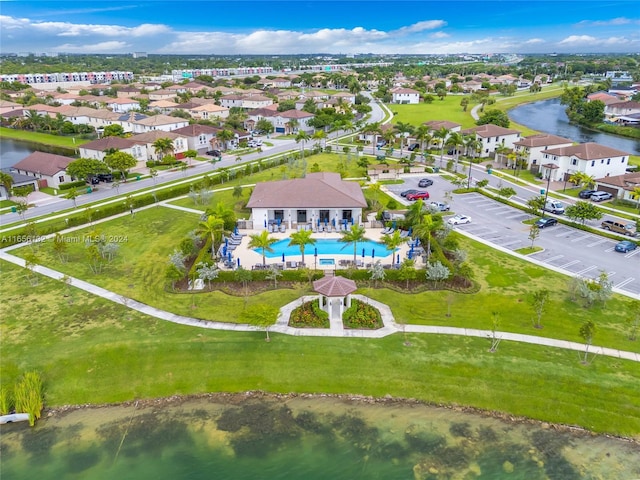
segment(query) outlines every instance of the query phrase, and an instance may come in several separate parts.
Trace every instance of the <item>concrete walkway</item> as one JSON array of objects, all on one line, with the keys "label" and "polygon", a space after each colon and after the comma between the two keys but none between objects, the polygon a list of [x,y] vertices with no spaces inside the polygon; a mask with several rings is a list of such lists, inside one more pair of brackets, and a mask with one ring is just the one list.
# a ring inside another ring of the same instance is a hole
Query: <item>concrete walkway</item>
[{"label": "concrete walkway", "polygon": [[[332,328],[328,329],[294,328],[288,326],[289,317],[292,310],[306,301],[317,298],[316,296],[303,297],[283,307],[274,326],[270,327],[268,331],[297,336],[348,337],[371,338],[380,338],[399,332],[464,336],[486,338],[491,337],[494,333],[490,331],[449,327],[413,325],[398,325],[394,320],[390,309],[385,305],[360,295],[353,295],[353,297],[371,304],[381,311],[384,327],[377,330],[359,330]],[[153,307],[79,279],[72,277],[68,279],[70,285],[95,295],[156,318],[174,323],[195,327],[218,330],[250,332],[264,330],[258,326],[211,321],[179,315]],[[507,340],[584,352],[587,345],[562,340],[505,332],[495,332],[496,338]],[[640,354],[592,345],[588,348],[591,353],[611,357],[640,362]],[[0,258],[21,267],[25,268],[25,260],[9,253],[10,250],[18,248],[24,245],[16,245],[0,250]],[[66,275],[50,268],[38,265],[33,270],[42,275],[60,281]]]}]

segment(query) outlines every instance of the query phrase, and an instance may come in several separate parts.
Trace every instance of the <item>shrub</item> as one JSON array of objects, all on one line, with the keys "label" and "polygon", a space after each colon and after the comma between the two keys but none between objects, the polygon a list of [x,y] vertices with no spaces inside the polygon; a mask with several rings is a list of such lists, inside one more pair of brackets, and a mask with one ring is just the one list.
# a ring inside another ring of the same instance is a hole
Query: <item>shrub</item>
[{"label": "shrub", "polygon": [[320,309],[319,300],[316,299],[310,302],[306,302],[299,307],[293,310],[290,315],[289,326],[299,328],[329,328],[330,325],[328,313]]},{"label": "shrub", "polygon": [[377,329],[382,327],[383,325],[380,313],[377,308],[352,298],[351,305],[343,314],[343,323],[346,328],[363,329]]},{"label": "shrub", "polygon": [[82,187],[86,185],[86,183],[83,179],[82,181],[78,181],[63,183],[58,186],[59,191],[60,190],[68,190],[74,188]]}]

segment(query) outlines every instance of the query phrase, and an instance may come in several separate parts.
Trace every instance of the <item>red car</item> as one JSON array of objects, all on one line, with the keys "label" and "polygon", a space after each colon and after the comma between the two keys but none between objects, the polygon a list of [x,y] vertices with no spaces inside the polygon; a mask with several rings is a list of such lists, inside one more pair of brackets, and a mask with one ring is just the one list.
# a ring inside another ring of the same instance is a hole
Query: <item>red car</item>
[{"label": "red car", "polygon": [[429,193],[425,191],[419,191],[419,192],[408,194],[405,199],[412,201],[416,200],[421,199],[425,200],[430,198]]}]

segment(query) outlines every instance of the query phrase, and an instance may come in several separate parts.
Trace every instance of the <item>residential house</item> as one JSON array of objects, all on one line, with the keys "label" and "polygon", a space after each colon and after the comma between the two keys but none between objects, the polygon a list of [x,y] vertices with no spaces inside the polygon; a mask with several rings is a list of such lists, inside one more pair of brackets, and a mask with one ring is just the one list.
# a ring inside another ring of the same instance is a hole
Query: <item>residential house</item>
[{"label": "residential house", "polygon": [[606,106],[615,103],[620,103],[620,99],[615,95],[605,92],[599,91],[601,92],[595,92],[587,96],[587,100],[590,102],[592,101],[599,100],[603,102]]},{"label": "residential house", "polygon": [[185,119],[177,117],[173,117],[160,114],[139,120],[133,121],[133,132],[134,134],[147,132],[157,130],[168,132],[188,125],[189,121]]},{"label": "residential house", "polygon": [[150,101],[165,100],[174,100],[177,96],[176,92],[171,90],[163,89],[151,91],[148,93]]},{"label": "residential house", "polygon": [[187,145],[187,149],[191,150],[195,150],[200,152],[204,150],[210,150],[212,141],[215,139],[217,133],[220,129],[205,125],[193,124],[171,131],[174,133],[182,136],[186,139]]},{"label": "residential house", "polygon": [[632,101],[627,101],[623,102],[611,103],[605,106],[605,117],[615,122],[615,117],[621,117],[633,115],[640,114],[640,102]]},{"label": "residential house", "polygon": [[261,95],[251,95],[253,96],[243,97],[242,108],[247,109],[253,109],[266,107],[274,103],[272,98]]},{"label": "residential house", "polygon": [[243,102],[245,97],[242,95],[234,94],[230,94],[224,96],[220,98],[220,105],[229,109],[234,108],[243,108]]},{"label": "residential house", "polygon": [[59,155],[36,151],[18,162],[10,169],[13,172],[38,179],[38,187],[41,188],[47,187],[58,188],[60,184],[72,181],[72,178],[66,173],[66,169],[69,164],[75,160],[74,158]]},{"label": "residential house", "polygon": [[[542,151],[541,172],[544,178],[548,178],[549,173],[552,181],[559,180],[565,180],[575,173],[580,172],[596,178],[620,175],[625,174],[630,154],[613,148],[590,142],[566,147],[546,149]],[[544,168],[549,164],[555,165],[556,168]]]},{"label": "residential house", "polygon": [[534,174],[538,172],[543,159],[542,151],[549,149],[572,146],[574,142],[569,139],[545,133],[541,133],[522,138],[514,143],[514,150],[519,158],[525,159],[527,163],[526,168],[531,169]]},{"label": "residential house", "polygon": [[145,142],[136,140],[132,137],[126,138],[111,136],[107,136],[79,146],[79,153],[81,158],[90,158],[104,161],[105,156],[111,152],[117,150],[132,155],[142,166],[149,158],[147,154],[147,146]]},{"label": "residential house", "polygon": [[362,190],[357,182],[343,181],[338,173],[327,172],[309,173],[304,178],[259,183],[255,186],[247,205],[252,210],[251,218],[254,228],[266,227],[274,223],[286,223],[290,229],[298,225],[335,224],[345,222],[362,224],[362,213],[367,205]]},{"label": "residential house", "polygon": [[[396,180],[400,178],[399,174],[404,172],[404,164],[393,164],[389,165],[385,164],[377,164],[375,165],[371,165],[367,167],[367,174],[372,181],[391,180]],[[422,171],[424,171],[424,167],[422,167]]]},{"label": "residential house", "polygon": [[267,107],[251,110],[248,112],[248,116],[244,123],[244,127],[249,131],[253,131],[258,121],[262,119],[268,119],[273,125],[273,118],[279,113],[277,110],[277,105],[274,104]]},{"label": "residential house", "polygon": [[178,103],[170,100],[155,100],[157,101],[150,102],[148,107],[150,110],[154,110],[159,112],[163,114],[168,114],[177,109]]},{"label": "residential house", "polygon": [[[20,174],[16,172],[9,169],[3,169],[1,173],[6,173],[12,177],[12,188],[23,187],[29,187],[33,191],[39,190],[38,183],[38,178],[32,176]],[[0,200],[4,200],[8,199],[12,195],[7,190],[3,184],[0,184]]]},{"label": "residential house", "polygon": [[495,154],[496,148],[501,147],[512,149],[514,148],[514,143],[520,139],[520,132],[516,130],[506,128],[492,124],[487,124],[467,129],[460,131],[464,135],[475,135],[482,145],[479,152],[479,157],[489,157]]},{"label": "residential house", "polygon": [[117,90],[117,98],[132,98],[137,97],[141,95],[141,89],[130,85],[120,86]]},{"label": "residential house", "polygon": [[229,108],[221,106],[214,103],[208,103],[203,105],[198,105],[190,109],[188,112],[194,119],[210,120],[225,119],[229,117]]},{"label": "residential house", "polygon": [[272,79],[262,78],[256,83],[266,89],[271,88],[291,88],[291,80],[287,78],[276,78]]},{"label": "residential house", "polygon": [[401,104],[418,104],[420,99],[420,93],[416,90],[408,88],[396,88],[391,90],[392,96],[392,103]]},{"label": "residential house", "polygon": [[188,140],[184,135],[171,131],[157,130],[147,131],[147,132],[134,135],[129,139],[145,145],[146,151],[147,159],[154,161],[161,160],[162,155],[156,151],[153,145],[157,140],[167,138],[171,140],[173,145],[173,150],[172,155],[179,159],[184,158],[184,152],[188,150]]},{"label": "residential house", "polygon": [[595,179],[595,189],[602,191],[606,191],[612,194],[617,198],[627,200],[634,202],[640,202],[640,198],[632,196],[635,188],[640,188],[640,172],[632,172],[628,173],[600,178]]},{"label": "residential house", "polygon": [[276,133],[282,133],[286,134],[295,133],[299,131],[310,133],[314,131],[314,128],[307,123],[316,116],[315,115],[305,111],[293,109],[282,112],[277,112],[272,118],[267,118],[273,125]]},{"label": "residential house", "polygon": [[135,109],[139,109],[140,105],[138,101],[131,98],[111,98],[106,102],[106,107],[117,113],[125,113]]}]

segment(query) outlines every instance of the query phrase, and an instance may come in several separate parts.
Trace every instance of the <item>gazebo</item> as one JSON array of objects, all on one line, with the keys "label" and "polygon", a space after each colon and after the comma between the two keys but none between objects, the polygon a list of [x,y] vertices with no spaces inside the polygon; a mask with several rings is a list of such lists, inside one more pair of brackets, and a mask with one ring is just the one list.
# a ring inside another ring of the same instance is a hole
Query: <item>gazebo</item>
[{"label": "gazebo", "polygon": [[313,288],[319,295],[319,305],[321,309],[329,314],[329,320],[341,320],[344,310],[351,306],[351,295],[357,288],[355,281],[339,276],[326,276],[313,282]]}]

